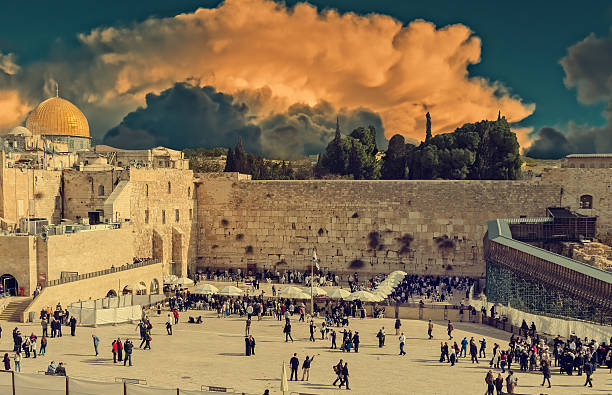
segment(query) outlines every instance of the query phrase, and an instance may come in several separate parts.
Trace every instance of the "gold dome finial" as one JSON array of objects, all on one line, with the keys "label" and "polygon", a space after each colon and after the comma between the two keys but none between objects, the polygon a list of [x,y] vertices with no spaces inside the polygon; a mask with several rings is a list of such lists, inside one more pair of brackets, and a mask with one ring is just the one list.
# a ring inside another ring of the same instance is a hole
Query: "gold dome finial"
[{"label": "gold dome finial", "polygon": [[59,97],[59,85],[56,81],[56,97]]}]

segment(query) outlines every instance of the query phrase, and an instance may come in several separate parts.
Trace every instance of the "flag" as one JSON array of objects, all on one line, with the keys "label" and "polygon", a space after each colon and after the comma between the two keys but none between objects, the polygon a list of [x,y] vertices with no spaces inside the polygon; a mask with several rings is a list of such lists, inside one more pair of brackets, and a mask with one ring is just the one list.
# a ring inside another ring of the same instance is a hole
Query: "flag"
[{"label": "flag", "polygon": [[317,257],[316,250],[317,249],[313,248],[313,261],[318,271],[320,268],[319,261]]},{"label": "flag", "polygon": [[287,378],[286,377],[286,366],[284,361],[282,367],[281,381],[280,385],[280,389],[283,393],[284,394],[289,391],[288,382]]}]

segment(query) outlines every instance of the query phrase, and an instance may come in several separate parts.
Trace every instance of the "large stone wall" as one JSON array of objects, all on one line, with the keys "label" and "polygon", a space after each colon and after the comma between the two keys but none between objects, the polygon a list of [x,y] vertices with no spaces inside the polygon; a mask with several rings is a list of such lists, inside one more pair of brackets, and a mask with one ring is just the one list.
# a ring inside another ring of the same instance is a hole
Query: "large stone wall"
[{"label": "large stone wall", "polygon": [[[483,275],[482,243],[487,221],[492,218],[545,215],[545,208],[558,205],[560,188],[555,182],[525,181],[256,181],[232,179],[227,175],[217,179],[199,174],[203,181],[197,187],[198,208],[198,254],[195,267],[245,267],[256,264],[258,268],[304,269],[311,264],[312,247],[316,247],[323,268],[335,271],[385,271],[401,269],[414,273]],[[357,260],[363,261],[363,267],[356,270],[350,264]],[[413,240],[408,247],[402,240]]]}]

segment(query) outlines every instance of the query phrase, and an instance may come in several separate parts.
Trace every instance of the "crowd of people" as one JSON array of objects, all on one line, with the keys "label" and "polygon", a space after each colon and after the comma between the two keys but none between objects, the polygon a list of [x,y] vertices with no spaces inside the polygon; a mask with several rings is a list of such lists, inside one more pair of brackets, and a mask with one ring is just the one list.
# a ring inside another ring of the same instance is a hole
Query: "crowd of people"
[{"label": "crowd of people", "polygon": [[394,292],[388,297],[392,302],[403,303],[423,301],[436,302],[446,302],[454,297],[468,299],[470,290],[474,283],[474,279],[470,277],[448,276],[435,276],[407,275],[402,281],[394,290]]}]

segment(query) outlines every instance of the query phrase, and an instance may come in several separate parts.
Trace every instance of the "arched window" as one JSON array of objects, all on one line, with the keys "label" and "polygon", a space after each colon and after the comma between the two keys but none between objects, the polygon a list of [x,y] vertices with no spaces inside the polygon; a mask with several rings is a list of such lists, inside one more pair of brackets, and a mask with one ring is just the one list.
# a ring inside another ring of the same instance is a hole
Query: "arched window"
[{"label": "arched window", "polygon": [[592,209],[593,197],[590,195],[582,195],[580,198],[580,208],[583,209]]},{"label": "arched window", "polygon": [[168,194],[172,193],[171,192],[171,182],[168,182]]},{"label": "arched window", "polygon": [[149,195],[149,189],[148,184],[145,184],[145,196],[148,197]]},{"label": "arched window", "polygon": [[98,188],[98,196],[104,196],[104,187],[103,185],[99,185]]}]

